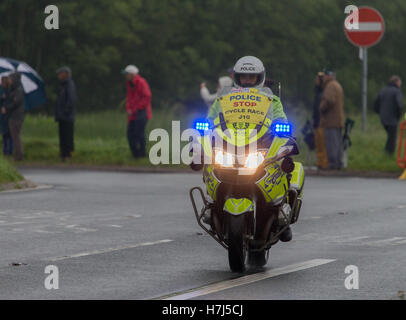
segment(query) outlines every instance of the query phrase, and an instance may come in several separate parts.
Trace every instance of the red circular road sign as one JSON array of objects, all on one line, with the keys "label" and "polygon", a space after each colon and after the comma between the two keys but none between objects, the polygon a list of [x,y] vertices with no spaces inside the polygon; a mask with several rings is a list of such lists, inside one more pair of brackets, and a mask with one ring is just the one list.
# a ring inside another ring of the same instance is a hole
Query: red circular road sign
[{"label": "red circular road sign", "polygon": [[383,36],[385,29],[384,19],[380,13],[375,9],[370,7],[364,6],[358,7],[359,20],[359,24],[358,29],[347,29],[344,23],[344,30],[347,37],[350,42],[356,46],[365,48],[370,47],[376,44],[380,41]]}]

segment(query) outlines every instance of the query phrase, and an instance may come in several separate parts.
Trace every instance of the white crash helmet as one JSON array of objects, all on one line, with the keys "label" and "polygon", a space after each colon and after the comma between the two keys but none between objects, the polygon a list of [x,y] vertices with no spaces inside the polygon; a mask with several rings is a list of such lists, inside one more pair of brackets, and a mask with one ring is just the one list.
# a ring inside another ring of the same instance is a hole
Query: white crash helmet
[{"label": "white crash helmet", "polygon": [[239,59],[236,63],[233,69],[234,75],[234,85],[238,87],[242,87],[240,80],[240,76],[243,74],[254,74],[258,75],[257,81],[254,85],[250,86],[245,85],[244,87],[262,88],[264,84],[265,80],[265,69],[263,63],[257,58],[253,56],[246,56]]}]

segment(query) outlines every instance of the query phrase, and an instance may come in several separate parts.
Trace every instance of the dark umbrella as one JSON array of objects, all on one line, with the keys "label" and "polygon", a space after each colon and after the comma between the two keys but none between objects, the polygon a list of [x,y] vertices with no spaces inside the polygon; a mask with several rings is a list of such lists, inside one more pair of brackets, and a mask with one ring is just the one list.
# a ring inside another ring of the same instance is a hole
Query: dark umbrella
[{"label": "dark umbrella", "polygon": [[12,59],[3,57],[0,57],[0,81],[3,76],[6,76],[14,72],[18,72],[21,73],[21,79],[22,85],[24,89],[25,95],[25,110],[29,111],[30,110],[46,102],[46,97],[44,81],[37,72],[26,63]]}]

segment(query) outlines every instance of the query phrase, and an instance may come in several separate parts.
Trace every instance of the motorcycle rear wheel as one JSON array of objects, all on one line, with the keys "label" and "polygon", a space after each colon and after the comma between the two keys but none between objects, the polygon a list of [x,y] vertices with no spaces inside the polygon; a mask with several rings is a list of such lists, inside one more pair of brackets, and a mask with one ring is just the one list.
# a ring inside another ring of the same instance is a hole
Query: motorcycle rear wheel
[{"label": "motorcycle rear wheel", "polygon": [[229,264],[231,271],[241,273],[245,271],[245,263],[247,254],[247,246],[245,238],[245,219],[244,215],[237,216],[233,216],[229,215],[227,223],[228,235],[228,252]]}]

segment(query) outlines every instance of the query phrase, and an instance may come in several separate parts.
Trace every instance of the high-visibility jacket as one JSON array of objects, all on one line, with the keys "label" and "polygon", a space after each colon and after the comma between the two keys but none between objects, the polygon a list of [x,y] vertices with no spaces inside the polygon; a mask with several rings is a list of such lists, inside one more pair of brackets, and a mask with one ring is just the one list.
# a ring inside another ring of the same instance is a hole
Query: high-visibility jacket
[{"label": "high-visibility jacket", "polygon": [[[268,88],[261,88],[257,93],[268,97],[272,99],[270,107],[268,111],[267,118],[270,118],[271,122],[277,119],[287,119],[281,102],[279,98],[275,95],[273,95],[272,91]],[[209,111],[207,118],[212,121],[217,118],[221,111],[221,105],[219,99],[216,99]],[[223,96],[231,93],[232,88],[226,88],[219,96]]]}]

